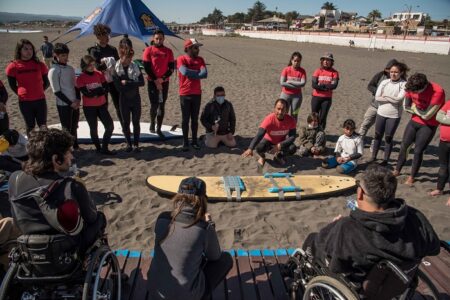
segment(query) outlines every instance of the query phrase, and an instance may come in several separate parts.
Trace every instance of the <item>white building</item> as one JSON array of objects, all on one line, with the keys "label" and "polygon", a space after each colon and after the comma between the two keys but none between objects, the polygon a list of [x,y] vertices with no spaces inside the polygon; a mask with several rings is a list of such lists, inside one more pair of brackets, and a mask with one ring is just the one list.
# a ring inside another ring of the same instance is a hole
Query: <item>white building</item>
[{"label": "white building", "polygon": [[389,18],[384,20],[385,24],[387,22],[393,22],[397,23],[402,22],[408,20],[412,20],[417,21],[418,25],[419,24],[423,23],[427,15],[426,13],[418,12],[398,12],[400,13],[395,13]]}]

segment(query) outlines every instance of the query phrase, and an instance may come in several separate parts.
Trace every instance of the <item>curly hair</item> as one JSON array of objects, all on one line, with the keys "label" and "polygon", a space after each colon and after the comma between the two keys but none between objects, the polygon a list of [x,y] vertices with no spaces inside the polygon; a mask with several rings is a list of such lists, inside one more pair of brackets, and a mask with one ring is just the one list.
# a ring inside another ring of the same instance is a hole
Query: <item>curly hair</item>
[{"label": "curly hair", "polygon": [[26,45],[30,45],[31,46],[33,51],[33,55],[31,59],[37,62],[39,62],[39,60],[37,56],[36,55],[36,51],[34,46],[29,39],[20,39],[16,45],[14,59],[16,60],[20,60],[21,58],[21,52],[22,48]]},{"label": "curly hair", "polygon": [[109,35],[111,32],[111,28],[108,26],[104,24],[98,23],[100,24],[95,25],[94,28],[94,35],[96,36]]},{"label": "curly hair", "polygon": [[389,203],[395,198],[395,194],[397,186],[397,180],[390,170],[384,167],[377,165],[373,165],[368,167],[361,177],[363,188],[373,203],[380,207],[384,208],[388,207]]},{"label": "curly hair", "polygon": [[34,175],[39,175],[54,170],[53,161],[52,162],[53,155],[57,155],[57,160],[62,161],[64,160],[64,156],[71,148],[74,142],[73,138],[67,131],[51,128],[52,129],[37,130],[33,130],[30,135],[27,148],[29,158],[24,165],[24,170],[27,174]]},{"label": "curly hair", "polygon": [[416,73],[409,77],[409,78],[405,86],[405,90],[408,91],[415,92],[419,91],[423,89],[428,85],[428,81],[426,75],[422,73]]}]

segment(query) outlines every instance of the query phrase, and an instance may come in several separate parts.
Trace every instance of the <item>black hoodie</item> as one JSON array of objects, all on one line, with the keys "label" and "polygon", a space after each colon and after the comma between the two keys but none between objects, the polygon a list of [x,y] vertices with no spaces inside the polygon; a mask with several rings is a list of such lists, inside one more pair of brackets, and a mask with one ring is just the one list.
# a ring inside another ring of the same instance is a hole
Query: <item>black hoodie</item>
[{"label": "black hoodie", "polygon": [[367,272],[378,262],[383,259],[387,259],[400,266],[409,266],[419,263],[422,257],[439,254],[440,248],[440,241],[431,225],[423,214],[414,208],[406,205],[403,199],[397,199],[383,212],[376,213],[363,211],[358,209],[351,211],[350,215],[328,225],[317,233],[310,234],[306,239],[303,248],[311,253],[314,258],[329,268],[330,272],[347,274],[348,278],[354,282],[362,282],[366,276]]}]

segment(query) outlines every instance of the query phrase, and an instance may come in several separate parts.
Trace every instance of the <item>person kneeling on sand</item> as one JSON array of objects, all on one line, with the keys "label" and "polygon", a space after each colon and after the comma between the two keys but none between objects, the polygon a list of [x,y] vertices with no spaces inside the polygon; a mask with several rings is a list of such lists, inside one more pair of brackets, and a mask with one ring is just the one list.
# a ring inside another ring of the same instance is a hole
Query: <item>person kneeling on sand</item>
[{"label": "person kneeling on sand", "polygon": [[312,112],[307,118],[308,127],[301,127],[299,135],[300,144],[298,152],[301,157],[305,157],[311,155],[315,157],[320,155],[325,149],[325,145],[326,141],[325,134],[323,130],[319,124],[319,114]]},{"label": "person kneeling on sand", "polygon": [[150,299],[210,299],[214,289],[225,277],[233,265],[233,259],[229,253],[221,251],[214,223],[207,211],[207,195],[205,182],[195,177],[182,179],[177,193],[173,199],[173,210],[161,213],[156,220],[155,229],[155,243],[154,256],[148,273],[149,285]]},{"label": "person kneeling on sand", "polygon": [[362,157],[363,151],[363,144],[361,136],[355,132],[355,123],[352,119],[348,119],[343,123],[343,128],[344,134],[340,136],[336,144],[335,151],[335,155],[327,157],[322,163],[322,167],[327,168],[336,168],[338,172],[343,174],[347,174],[356,169],[357,165],[356,160]]},{"label": "person kneeling on sand", "polygon": [[219,86],[214,89],[214,98],[205,105],[200,119],[202,124],[206,130],[206,134],[205,145],[210,148],[217,148],[220,142],[229,147],[236,147],[236,142],[234,136],[236,123],[236,119],[233,106],[229,101],[225,99],[225,91],[223,87]]},{"label": "person kneeling on sand", "polygon": [[265,153],[268,152],[274,155],[274,160],[280,164],[285,164],[284,157],[288,155],[293,155],[296,151],[296,147],[294,143],[296,136],[296,120],[286,113],[289,106],[286,100],[282,99],[277,99],[274,106],[274,111],[265,117],[260,126],[256,135],[251,142],[249,148],[241,156],[246,157],[253,156],[253,152],[256,148],[256,151],[260,157],[258,161],[259,168],[263,167],[265,163]]},{"label": "person kneeling on sand", "polygon": [[356,208],[346,217],[338,216],[328,225],[319,231],[308,235],[302,247],[315,262],[325,267],[334,274],[344,274],[350,281],[361,284],[374,265],[383,259],[387,259],[397,265],[403,270],[410,270],[418,265],[425,256],[438,255],[440,251],[440,240],[426,217],[418,210],[406,204],[405,200],[394,197],[398,183],[391,171],[384,167],[377,165],[371,165],[357,180]]}]

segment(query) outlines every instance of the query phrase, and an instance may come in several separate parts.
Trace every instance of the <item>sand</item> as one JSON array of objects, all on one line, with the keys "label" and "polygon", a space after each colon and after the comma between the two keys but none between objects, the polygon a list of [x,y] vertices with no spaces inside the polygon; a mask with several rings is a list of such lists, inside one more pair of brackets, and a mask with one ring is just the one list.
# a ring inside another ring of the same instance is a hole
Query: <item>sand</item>
[{"label": "sand", "polygon": [[[181,140],[142,144],[142,154],[126,153],[124,144],[112,146],[120,153],[113,157],[98,156],[91,145],[82,145],[83,151],[75,153],[77,165],[82,169],[82,178],[98,206],[106,214],[108,221],[107,230],[111,246],[116,249],[151,249],[154,244],[154,223],[159,213],[172,208],[169,199],[163,198],[146,186],[145,180],[148,175],[258,175],[255,158],[243,159],[239,156],[248,145],[263,117],[271,111],[274,101],[280,93],[279,78],[280,72],[286,65],[293,51],[301,51],[303,58],[302,65],[306,70],[309,77],[319,65],[319,58],[324,52],[331,51],[336,59],[335,68],[340,72],[341,80],[333,98],[333,103],[328,119],[328,148],[332,149],[341,131],[340,127],[344,120],[350,117],[359,125],[371,98],[366,86],[374,74],[383,69],[389,59],[396,58],[407,63],[412,72],[425,72],[430,80],[439,83],[450,93],[450,61],[448,56],[362,49],[314,44],[230,37],[197,37],[205,46],[200,53],[208,63],[209,77],[202,81],[203,91],[202,107],[211,96],[213,88],[218,85],[225,86],[227,97],[234,105],[237,116],[238,148],[210,150],[205,148],[184,153],[179,150]],[[309,232],[316,231],[328,223],[338,214],[347,215],[346,198],[354,196],[354,190],[337,196],[303,201],[258,203],[253,202],[209,204],[208,209],[216,223],[218,235],[223,248],[274,248],[299,246]],[[436,134],[426,153],[419,177],[412,188],[400,183],[397,195],[426,214],[441,239],[450,241],[450,207],[444,206],[449,194],[432,198],[426,194],[436,186],[438,165],[437,150],[440,134]],[[322,170],[318,160],[294,157],[288,160],[288,165],[283,168],[266,164],[267,171],[285,171],[302,174],[334,174],[333,170]],[[20,38],[28,38],[39,47],[42,33],[18,34],[0,33],[0,69],[4,69],[13,56],[16,41]],[[165,124],[180,124],[181,118],[176,79],[172,76],[166,112]],[[94,44],[95,39],[91,36],[69,43],[71,64],[76,66],[88,47]],[[24,123],[19,111],[17,98],[9,89],[8,109],[11,121],[11,127],[23,131]],[[311,86],[310,80],[304,90],[304,99],[301,109],[299,126],[305,126],[307,115],[310,111]],[[59,123],[54,97],[49,88],[46,92],[48,103],[48,124]],[[396,160],[403,131],[409,119],[409,115],[404,113],[395,137],[397,142],[392,157]],[[140,91],[143,100],[142,121],[149,122],[149,105],[146,87]],[[176,56],[181,55],[182,41],[174,38],[167,39],[179,49],[173,51]],[[213,51],[237,63],[232,65],[205,50]],[[404,181],[410,169],[409,161],[398,180]],[[134,40],[136,53],[140,54],[144,47],[142,42]],[[52,39],[58,35],[56,31],[43,30]],[[109,109],[113,118],[118,119],[111,104]],[[113,38],[111,44],[117,46],[120,38]],[[61,40],[66,42],[75,36],[69,35]],[[7,77],[1,72],[0,78],[4,83]],[[365,156],[369,156],[369,149],[365,147]],[[357,172],[365,168],[363,163]],[[199,133],[203,135],[204,129],[200,128]],[[373,136],[373,127],[368,135]]]}]

